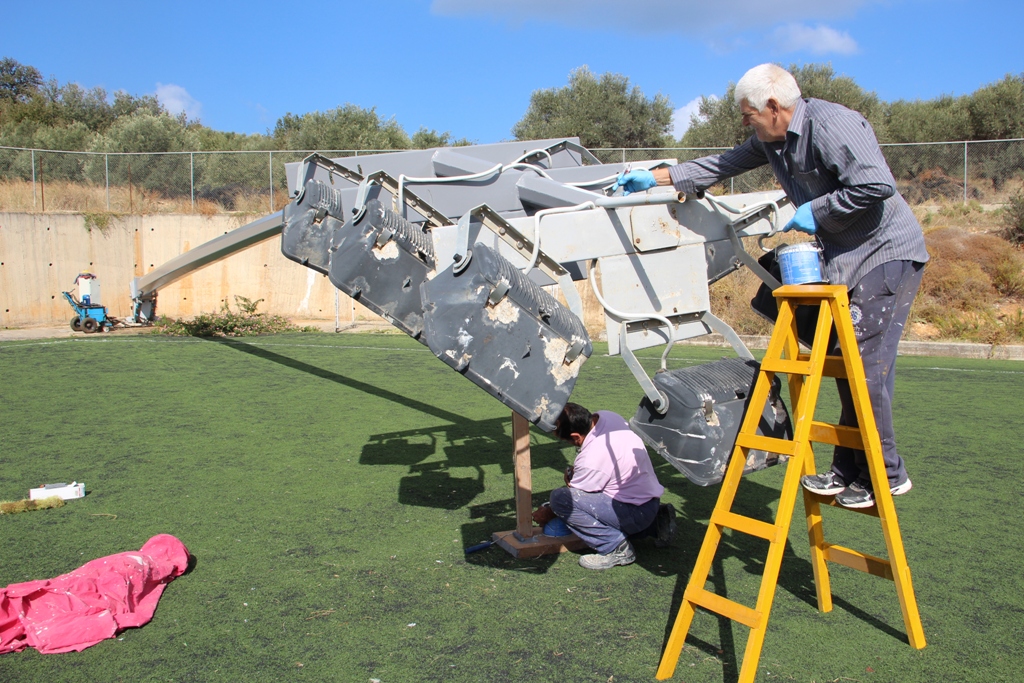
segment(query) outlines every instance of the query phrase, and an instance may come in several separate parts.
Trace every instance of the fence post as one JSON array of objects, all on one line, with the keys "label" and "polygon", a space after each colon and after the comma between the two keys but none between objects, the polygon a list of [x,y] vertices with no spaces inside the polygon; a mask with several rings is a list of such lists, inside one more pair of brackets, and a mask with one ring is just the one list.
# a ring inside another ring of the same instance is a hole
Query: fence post
[{"label": "fence post", "polygon": [[109,155],[105,153],[104,155],[105,159],[105,183],[106,205],[106,209],[109,213],[110,209],[109,182]]},{"label": "fence post", "polygon": [[273,212],[274,210],[273,177],[273,173],[272,158],[273,153],[271,150],[269,153],[269,168],[270,190],[270,211]]},{"label": "fence post", "polygon": [[194,181],[194,152],[190,152],[190,187],[191,203],[192,211],[194,214],[195,208]]},{"label": "fence post", "polygon": [[41,198],[41,209],[44,214],[45,212],[45,184],[43,168],[43,158],[40,154],[39,165],[40,196]]},{"label": "fence post", "polygon": [[33,211],[36,207],[36,182],[35,159],[34,150],[32,150],[30,155],[31,157],[32,184],[33,192]]},{"label": "fence post", "polygon": [[966,205],[968,198],[967,184],[968,182],[968,142],[964,140],[964,151],[963,162],[964,166],[963,177],[964,179],[963,200]]}]

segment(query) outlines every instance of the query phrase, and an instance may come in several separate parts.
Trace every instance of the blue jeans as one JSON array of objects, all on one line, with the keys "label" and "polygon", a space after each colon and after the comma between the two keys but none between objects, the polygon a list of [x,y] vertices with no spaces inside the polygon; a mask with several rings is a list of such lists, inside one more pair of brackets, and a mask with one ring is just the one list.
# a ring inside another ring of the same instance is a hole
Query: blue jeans
[{"label": "blue jeans", "polygon": [[591,493],[572,488],[564,487],[553,490],[550,497],[551,508],[579,538],[602,555],[614,551],[627,537],[642,538],[652,533],[660,502],[660,498],[654,498],[641,505],[636,505],[617,501],[602,492]]}]

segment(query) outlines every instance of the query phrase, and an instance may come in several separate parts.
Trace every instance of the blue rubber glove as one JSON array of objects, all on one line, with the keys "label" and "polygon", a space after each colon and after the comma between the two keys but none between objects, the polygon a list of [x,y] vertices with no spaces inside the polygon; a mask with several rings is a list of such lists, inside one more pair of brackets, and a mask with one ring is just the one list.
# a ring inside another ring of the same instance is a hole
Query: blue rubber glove
[{"label": "blue rubber glove", "polygon": [[616,184],[616,190],[619,186],[624,188],[623,194],[628,195],[634,192],[638,192],[647,190],[656,186],[657,182],[650,171],[641,169],[621,173],[617,179]]},{"label": "blue rubber glove", "polygon": [[816,224],[813,215],[810,201],[798,207],[794,216],[783,228],[783,232],[793,229],[812,235],[816,233]]}]

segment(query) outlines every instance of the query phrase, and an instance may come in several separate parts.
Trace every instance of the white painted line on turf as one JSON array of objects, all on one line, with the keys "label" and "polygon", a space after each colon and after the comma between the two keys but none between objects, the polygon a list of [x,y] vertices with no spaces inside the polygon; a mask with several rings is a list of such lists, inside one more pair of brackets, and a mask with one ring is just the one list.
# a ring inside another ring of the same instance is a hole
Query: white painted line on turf
[{"label": "white painted line on turf", "polygon": [[[125,337],[124,338],[86,339],[77,339],[73,338],[57,340],[37,341],[0,345],[0,350],[8,350],[33,346],[40,346],[64,344],[141,343],[174,344],[193,344],[208,343],[215,340],[206,338],[177,337],[153,338]],[[245,341],[238,339],[220,339],[218,343],[262,347],[285,347],[386,351],[409,352],[422,352],[421,348],[378,347],[361,345],[357,346],[325,344],[310,344],[271,342]],[[898,372],[903,373],[925,370],[930,371],[1022,375],[1024,371],[1017,371],[959,368],[931,367],[901,367]],[[683,357],[676,357],[669,360],[689,364],[704,363],[703,359],[695,359]],[[652,356],[636,355],[640,361],[651,361],[660,360],[661,355]]]},{"label": "white painted line on turf", "polygon": [[264,347],[285,347],[364,350],[418,352],[422,350],[417,348],[383,347],[317,344],[305,344],[266,342],[258,342],[235,340],[219,340],[192,338],[176,338],[162,338],[142,339],[138,338],[104,339],[69,339],[52,341],[29,341],[14,344],[0,345],[0,350],[7,350],[35,346],[73,343],[78,344],[135,343],[178,344],[200,344],[215,341],[222,344]]}]

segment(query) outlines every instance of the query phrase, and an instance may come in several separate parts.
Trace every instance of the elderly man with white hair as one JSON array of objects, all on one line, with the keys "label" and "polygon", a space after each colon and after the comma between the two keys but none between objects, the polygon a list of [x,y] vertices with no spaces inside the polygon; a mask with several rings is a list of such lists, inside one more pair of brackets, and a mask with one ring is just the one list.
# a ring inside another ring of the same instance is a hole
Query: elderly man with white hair
[{"label": "elderly man with white hair", "polygon": [[[763,64],[749,70],[735,86],[735,96],[745,123],[756,134],[730,151],[654,171],[638,170],[621,175],[618,182],[627,193],[646,190],[657,185],[670,185],[690,195],[746,171],[769,164],[784,191],[798,210],[785,227],[814,235],[823,250],[825,272],[831,283],[849,287],[851,315],[866,373],[868,390],[880,436],[891,491],[895,496],[909,491],[912,486],[902,459],[897,453],[892,421],[892,403],[897,346],[922,277],[924,264],[929,259],[920,225],[899,192],[869,123],[858,113],[835,103],[803,97],[792,74],[775,64]],[[835,495],[837,504],[861,509],[875,504],[864,451],[836,446],[831,469],[825,473],[801,478],[804,488],[823,495]],[[841,425],[857,425],[848,383],[837,380],[842,407]],[[833,338],[831,352],[837,352]]]}]

